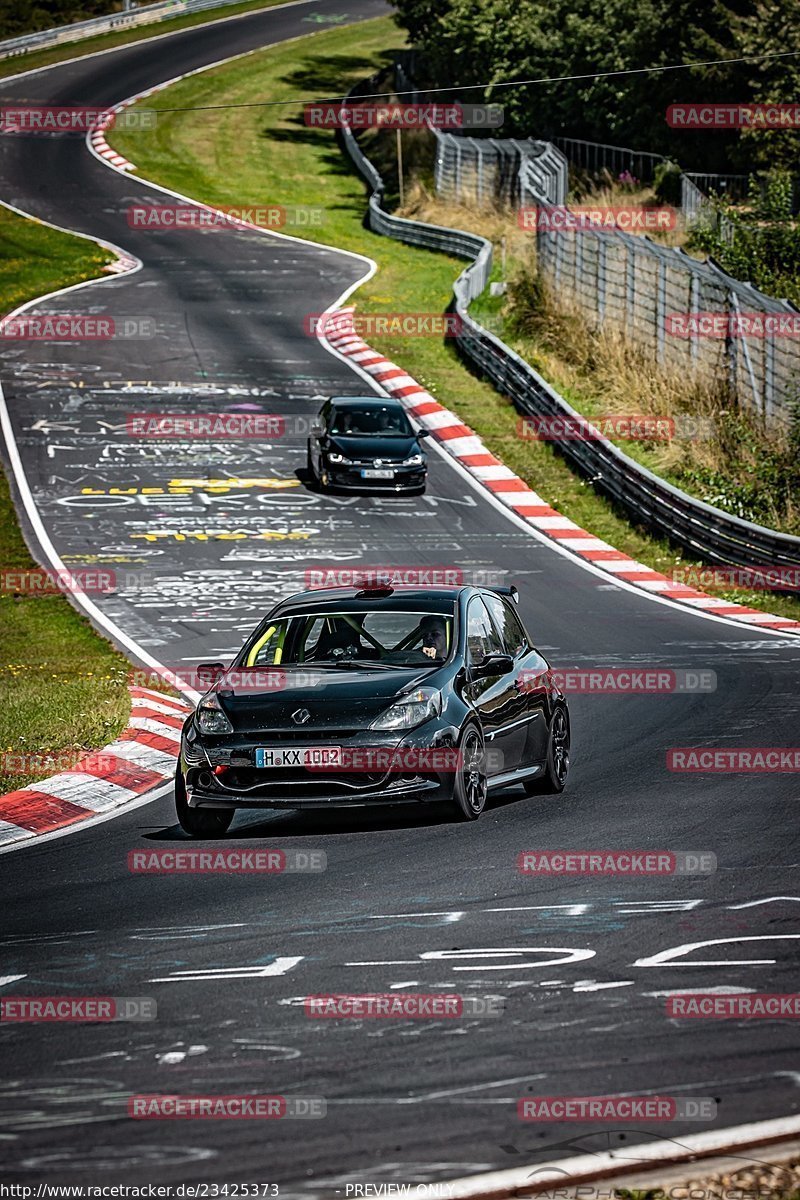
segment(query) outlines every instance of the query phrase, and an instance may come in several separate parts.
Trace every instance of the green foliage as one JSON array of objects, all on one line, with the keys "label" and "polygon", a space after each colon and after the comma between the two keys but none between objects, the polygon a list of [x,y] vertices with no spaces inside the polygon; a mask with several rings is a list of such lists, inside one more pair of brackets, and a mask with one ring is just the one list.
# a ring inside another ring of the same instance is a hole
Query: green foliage
[{"label": "green foliage", "polygon": [[800,491],[800,422],[795,411],[789,436],[785,441],[775,442],[765,438],[754,417],[741,411],[731,410],[716,413],[715,429],[718,463],[713,467],[693,463],[675,468],[676,482],[702,500],[744,519],[768,526],[796,532],[796,506]]},{"label": "green foliage", "polygon": [[657,203],[679,207],[681,203],[681,168],[675,162],[667,161],[657,165],[654,174],[654,192]]},{"label": "green foliage", "polygon": [[800,306],[800,219],[792,215],[792,178],[787,170],[777,169],[769,172],[761,179],[751,178],[747,206],[734,208],[725,197],[713,197],[711,203],[713,220],[694,229],[690,241],[690,247],[714,256],[728,273],[739,279],[748,281],[769,295],[790,300]]},{"label": "green foliage", "polygon": [[122,4],[113,0],[39,0],[6,0],[0,9],[0,38],[9,38],[107,14],[122,9]]},{"label": "green foliage", "polygon": [[[797,0],[625,0],[607,0],[601,7],[591,0],[487,0],[477,5],[471,0],[393,0],[398,21],[424,55],[430,80],[440,85],[480,85],[480,95],[506,105],[505,136],[571,136],[657,151],[673,158],[689,169],[730,171],[732,161],[747,166],[757,152],[769,155],[773,139],[793,136],[776,131],[750,132],[745,140],[737,131],[671,129],[666,122],[666,110],[671,103],[793,99],[800,93],[800,58],[691,67],[687,70],[597,77],[592,72],[617,72],[632,68],[669,66],[800,49],[800,24],[797,20]],[[545,79],[561,76],[585,76],[571,81],[529,84],[498,89],[497,84],[516,79]]]}]

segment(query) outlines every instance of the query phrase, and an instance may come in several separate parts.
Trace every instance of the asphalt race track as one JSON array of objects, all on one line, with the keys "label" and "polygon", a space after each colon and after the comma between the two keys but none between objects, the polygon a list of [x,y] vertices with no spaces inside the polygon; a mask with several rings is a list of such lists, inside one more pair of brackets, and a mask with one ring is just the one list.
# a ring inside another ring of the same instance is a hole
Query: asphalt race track
[{"label": "asphalt race track", "polygon": [[[169,794],[82,831],[2,856],[1,994],[154,996],[159,1018],[152,1023],[0,1026],[0,1158],[9,1181],[80,1183],[277,1182],[282,1198],[344,1195],[347,1184],[434,1181],[596,1149],[674,1138],[710,1127],[692,1120],[652,1126],[523,1124],[515,1106],[523,1095],[642,1093],[716,1099],[716,1128],[796,1113],[800,1104],[800,1054],[791,1020],[675,1020],[665,1013],[665,995],[676,990],[798,991],[798,782],[789,774],[676,775],[665,768],[670,746],[792,746],[797,739],[799,641],[700,617],[618,586],[518,528],[436,452],[423,498],[322,497],[306,488],[304,425],[327,394],[364,391],[363,381],[303,331],[303,316],[331,304],[364,274],[365,263],[331,250],[259,234],[154,233],[130,229],[124,212],[132,203],[164,203],[163,194],[91,157],[82,138],[0,138],[0,197],[61,226],[109,240],[143,261],[141,271],[47,302],[46,310],[154,318],[157,336],[96,342],[7,344],[0,375],[30,489],[52,543],[67,565],[109,565],[133,580],[120,594],[94,598],[103,615],[158,661],[173,667],[229,656],[275,597],[301,589],[307,565],[454,565],[466,572],[497,571],[520,587],[522,613],[539,646],[556,666],[651,665],[717,672],[717,689],[707,694],[572,697],[573,769],[564,797],[528,799],[514,789],[493,801],[479,822],[460,826],[433,809],[238,816],[224,845],[325,851],[324,874],[148,876],[128,872],[128,851],[181,845]],[[0,86],[0,101],[109,104],[195,67],[318,28],[304,18],[341,10],[335,0],[311,0],[60,66]],[[552,848],[711,850],[718,872],[692,878],[529,878],[516,870],[520,851]],[[328,1116],[315,1121],[134,1122],[126,1116],[128,1095],[166,1092],[324,1097]],[[395,991],[502,995],[504,1015],[466,1020],[313,1020],[302,1009],[305,995]],[[130,412],[215,412],[219,409],[282,414],[290,432],[273,443],[136,440],[124,427]],[[351,0],[348,21],[384,13],[380,0]]]}]

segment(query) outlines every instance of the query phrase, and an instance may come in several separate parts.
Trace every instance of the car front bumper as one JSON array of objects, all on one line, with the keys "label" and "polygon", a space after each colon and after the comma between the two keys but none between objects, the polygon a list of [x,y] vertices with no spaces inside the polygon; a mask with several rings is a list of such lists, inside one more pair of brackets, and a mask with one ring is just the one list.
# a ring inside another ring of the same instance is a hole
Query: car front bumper
[{"label": "car front bumper", "polygon": [[325,462],[325,467],[330,487],[359,491],[392,492],[412,491],[425,487],[427,475],[427,467],[392,467],[393,477],[389,479],[363,478],[360,473],[362,467],[338,466]]},{"label": "car front bumper", "polygon": [[[451,799],[455,778],[453,763],[436,770],[458,741],[458,730],[437,717],[401,739],[394,735],[366,730],[348,738],[282,736],[274,731],[259,734],[257,740],[239,735],[228,738],[200,739],[189,745],[184,734],[179,763],[189,807],[227,808],[286,807],[290,808],[381,805],[418,801],[433,802]],[[370,752],[362,769],[256,768],[255,748],[265,745],[295,745],[315,747],[338,745],[351,754]]]}]

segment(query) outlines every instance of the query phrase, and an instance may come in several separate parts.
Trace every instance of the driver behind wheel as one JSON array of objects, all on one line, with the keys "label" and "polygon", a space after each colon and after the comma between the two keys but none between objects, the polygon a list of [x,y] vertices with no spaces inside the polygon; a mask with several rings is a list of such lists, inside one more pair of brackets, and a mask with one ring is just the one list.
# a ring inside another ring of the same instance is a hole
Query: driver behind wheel
[{"label": "driver behind wheel", "polygon": [[430,658],[444,660],[447,656],[447,633],[445,620],[441,616],[430,615],[423,618],[420,622],[420,628],[422,636],[422,653]]}]

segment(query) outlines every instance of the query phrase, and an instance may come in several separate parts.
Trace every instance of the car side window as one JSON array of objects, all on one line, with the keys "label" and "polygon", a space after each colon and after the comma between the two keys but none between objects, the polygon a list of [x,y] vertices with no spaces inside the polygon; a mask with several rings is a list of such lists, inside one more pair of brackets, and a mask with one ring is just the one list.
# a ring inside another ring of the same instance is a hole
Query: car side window
[{"label": "car side window", "polygon": [[494,653],[504,653],[503,648],[498,635],[492,623],[482,599],[475,597],[470,601],[467,616],[467,639],[470,665],[479,665],[487,655]]},{"label": "car side window", "polygon": [[510,602],[498,596],[486,596],[484,599],[502,642],[505,653],[515,657],[527,646],[527,639],[519,619]]}]

